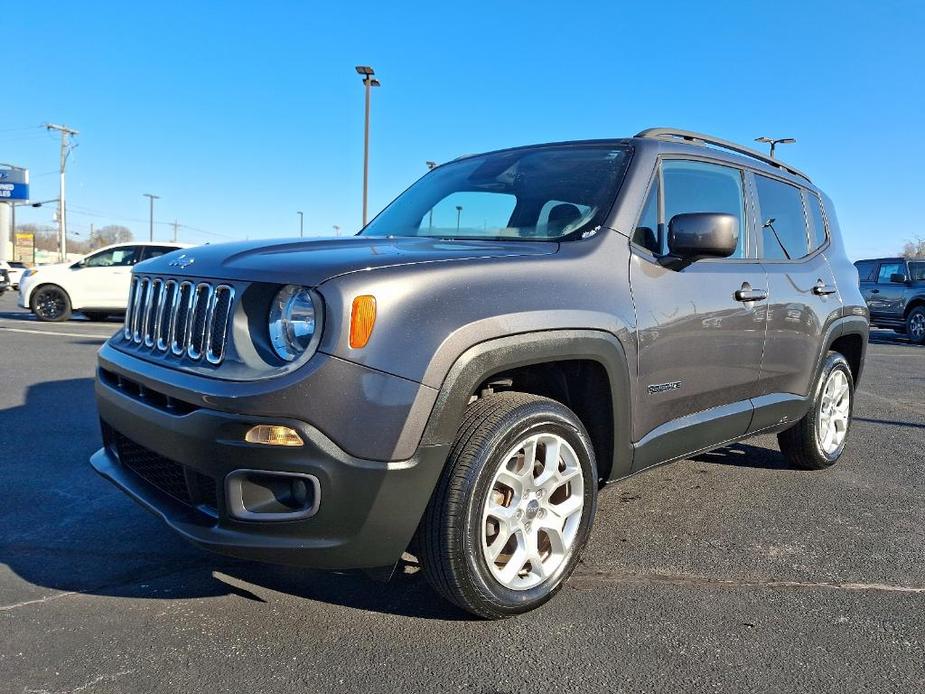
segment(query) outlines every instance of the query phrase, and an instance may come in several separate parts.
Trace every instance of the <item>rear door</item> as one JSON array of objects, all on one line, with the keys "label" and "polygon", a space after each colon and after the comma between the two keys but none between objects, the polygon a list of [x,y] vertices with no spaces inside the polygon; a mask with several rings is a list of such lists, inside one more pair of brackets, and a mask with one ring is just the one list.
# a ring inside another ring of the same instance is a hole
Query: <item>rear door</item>
[{"label": "rear door", "polygon": [[[736,295],[742,288],[767,293],[767,277],[755,254],[749,229],[743,173],[740,169],[704,161],[665,159],[653,183],[631,244],[630,277],[637,318],[638,368],[635,397],[634,436],[637,443],[636,469],[745,434],[752,413],[750,400],[757,392],[758,376],[765,335],[765,304],[761,299],[742,301]],[[673,215],[694,212],[733,213],[739,220],[740,236],[738,248],[731,258],[700,260],[681,267],[671,267],[659,260],[667,247],[664,233]]]},{"label": "rear door", "polygon": [[804,190],[787,181],[756,173],[751,176],[759,214],[761,260],[768,276],[769,288],[767,339],[760,374],[761,397],[756,400],[756,417],[749,430],[755,431],[778,423],[798,414],[814,380],[823,337],[830,323],[839,317],[841,305],[833,274],[824,254],[828,241],[826,222],[819,199],[814,191]]},{"label": "rear door", "polygon": [[892,282],[891,277],[896,274],[908,276],[905,262],[900,260],[881,261],[877,275],[876,284],[871,291],[873,298],[873,304],[870,308],[872,316],[895,320],[902,320],[905,302],[905,295],[908,287],[906,283]]}]

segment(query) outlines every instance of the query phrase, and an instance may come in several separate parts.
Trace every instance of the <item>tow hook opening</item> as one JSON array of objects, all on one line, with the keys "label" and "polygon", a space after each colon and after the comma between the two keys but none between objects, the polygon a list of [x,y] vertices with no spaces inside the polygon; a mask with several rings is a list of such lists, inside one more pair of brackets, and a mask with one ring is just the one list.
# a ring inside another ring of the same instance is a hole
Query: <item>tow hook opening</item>
[{"label": "tow hook opening", "polygon": [[249,521],[288,521],[304,519],[313,516],[319,508],[321,492],[319,481],[315,476],[306,474],[259,470],[237,470],[227,475],[225,484],[228,514],[234,518]]}]

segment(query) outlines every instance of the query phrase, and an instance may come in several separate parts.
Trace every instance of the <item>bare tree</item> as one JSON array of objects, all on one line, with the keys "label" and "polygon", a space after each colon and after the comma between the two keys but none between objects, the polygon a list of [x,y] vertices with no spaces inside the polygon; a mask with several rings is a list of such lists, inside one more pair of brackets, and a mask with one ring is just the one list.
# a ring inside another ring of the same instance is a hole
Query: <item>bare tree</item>
[{"label": "bare tree", "polygon": [[902,255],[906,258],[920,258],[925,257],[925,239],[919,236],[914,240],[907,241],[904,245],[902,251]]},{"label": "bare tree", "polygon": [[115,243],[124,243],[134,240],[133,233],[127,227],[119,225],[108,225],[95,230],[89,241],[89,250],[91,250]]}]

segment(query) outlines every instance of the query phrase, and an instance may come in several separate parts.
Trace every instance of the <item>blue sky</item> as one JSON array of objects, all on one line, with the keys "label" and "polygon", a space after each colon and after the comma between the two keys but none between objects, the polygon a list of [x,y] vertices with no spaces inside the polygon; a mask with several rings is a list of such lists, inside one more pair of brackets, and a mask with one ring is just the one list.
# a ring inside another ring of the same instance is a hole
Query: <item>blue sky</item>
[{"label": "blue sky", "polygon": [[[122,223],[140,236],[147,236],[147,192],[159,193],[156,218],[187,225],[180,238],[193,242],[297,234],[297,210],[304,210],[306,234],[330,234],[335,224],[352,233],[359,227],[361,209],[363,92],[354,64],[371,64],[384,85],[373,93],[370,208],[374,213],[425,171],[424,160],[445,161],[465,153],[543,141],[630,135],[645,127],[666,125],[707,132],[747,144],[758,135],[793,136],[800,142],[781,148],[781,158],[804,170],[834,199],[851,257],[896,252],[906,239],[925,234],[925,65],[923,4],[883,2],[654,3],[307,3],[295,2],[21,3],[3,12],[5,81],[0,120],[0,160],[31,167],[33,200],[57,197],[57,139],[36,126],[48,120],[81,130],[69,164],[69,226],[82,234],[93,224]],[[21,209],[17,221],[50,223],[52,209]],[[167,239],[170,228],[161,223],[156,235]]]}]

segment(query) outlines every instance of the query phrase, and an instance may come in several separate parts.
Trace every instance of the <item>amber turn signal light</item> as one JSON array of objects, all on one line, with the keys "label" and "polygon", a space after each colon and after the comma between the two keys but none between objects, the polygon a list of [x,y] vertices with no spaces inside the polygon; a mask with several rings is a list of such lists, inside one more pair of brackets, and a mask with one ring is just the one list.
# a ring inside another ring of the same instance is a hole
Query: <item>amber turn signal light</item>
[{"label": "amber turn signal light", "polygon": [[373,330],[376,318],[376,299],[371,295],[362,295],[354,298],[352,305],[349,336],[349,346],[355,350],[366,346]]},{"label": "amber turn signal light", "polygon": [[303,445],[303,440],[295,430],[289,427],[278,425],[255,425],[246,434],[245,439],[247,442],[252,443],[275,446],[298,447]]}]

